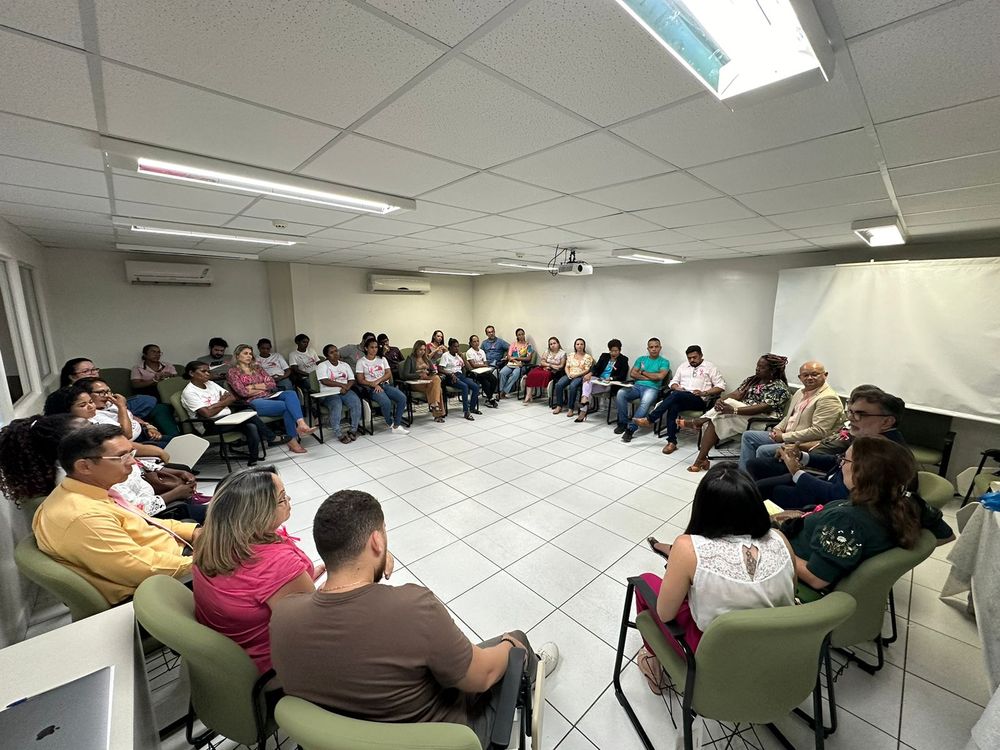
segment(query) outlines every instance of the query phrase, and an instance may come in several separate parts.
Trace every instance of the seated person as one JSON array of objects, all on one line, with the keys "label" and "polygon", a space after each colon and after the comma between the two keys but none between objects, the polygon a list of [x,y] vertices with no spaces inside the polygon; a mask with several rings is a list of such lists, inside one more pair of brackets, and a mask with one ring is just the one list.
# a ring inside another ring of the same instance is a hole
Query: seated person
[{"label": "seated person", "polygon": [[634,434],[628,428],[631,423],[628,412],[628,405],[631,401],[640,400],[633,417],[644,418],[660,396],[663,381],[670,377],[670,361],[660,355],[661,349],[660,339],[654,337],[647,341],[647,355],[639,356],[628,374],[634,381],[631,386],[620,389],[616,395],[617,423],[614,433],[622,435],[623,442],[629,442]]},{"label": "seated person", "polygon": [[581,402],[578,416],[574,421],[578,423],[585,422],[590,408],[590,400],[593,395],[599,395],[610,390],[610,386],[603,384],[610,381],[625,383],[630,370],[628,357],[621,354],[622,342],[618,339],[611,339],[608,343],[608,351],[601,355],[588,373],[583,376]]},{"label": "seated person", "polygon": [[637,417],[627,429],[652,426],[663,414],[667,414],[667,442],[662,452],[669,455],[677,450],[677,425],[676,420],[680,411],[693,410],[705,411],[708,407],[707,398],[721,394],[727,386],[718,368],[713,364],[704,360],[701,346],[693,345],[685,349],[686,361],[669,382],[669,392],[646,417]]},{"label": "seated person", "polygon": [[524,399],[525,404],[532,403],[535,389],[545,389],[554,380],[561,376],[565,368],[566,352],[561,349],[561,345],[557,337],[551,337],[548,341],[547,350],[541,355],[538,365],[528,372],[525,382],[526,393]]},{"label": "seated person", "polygon": [[[764,496],[769,498],[785,510],[846,498],[848,494],[837,455],[803,452],[795,445],[785,445],[772,458],[754,459],[748,462],[748,470]],[[906,405],[901,399],[873,386],[854,390],[846,412],[851,421],[849,432],[852,441],[858,437],[882,435],[890,440],[902,444],[906,442],[896,427]],[[819,471],[820,475],[807,472],[806,467],[811,471]]]},{"label": "seated person", "polygon": [[[324,395],[324,400],[329,412],[330,426],[335,437],[344,444],[357,440],[362,414],[362,405],[359,397],[352,389],[355,383],[354,372],[350,366],[339,359],[339,350],[334,344],[328,344],[323,348],[324,361],[317,366],[316,373],[320,388],[320,394]],[[350,428],[347,434],[341,435],[341,423],[344,404],[348,408]]]},{"label": "seated person", "polygon": [[579,338],[574,341],[574,352],[566,357],[564,374],[558,380],[554,388],[553,400],[555,405],[552,410],[554,414],[559,414],[564,406],[568,406],[568,417],[572,417],[576,413],[575,406],[576,400],[583,383],[583,378],[594,365],[594,359],[586,350],[586,343],[584,339]]},{"label": "seated person", "polygon": [[459,351],[459,341],[452,337],[448,342],[448,351],[441,355],[439,362],[439,369],[441,373],[442,383],[459,389],[463,407],[464,419],[474,421],[472,414],[481,415],[479,408],[479,400],[480,388],[477,381],[466,375],[467,365]]},{"label": "seated person", "polygon": [[[211,379],[211,375],[208,365],[198,360],[193,360],[185,366],[183,377],[190,382],[186,385],[181,394],[182,406],[193,419],[212,420],[227,416],[233,413],[232,406],[238,401],[234,394],[224,389]],[[258,416],[254,416],[234,427],[244,434],[247,444],[248,466],[253,467],[260,459],[260,446],[262,440],[267,441],[268,445],[275,446],[283,443]],[[206,434],[218,434],[224,431],[224,427],[211,424],[194,423],[196,431]]]},{"label": "seated person", "polygon": [[139,418],[128,410],[126,399],[119,394],[115,394],[106,382],[98,378],[85,378],[76,382],[90,393],[96,408],[94,423],[117,424],[121,426],[126,435],[135,442],[156,444],[160,447],[165,447],[170,438],[180,433],[175,424],[171,435],[164,435],[156,426]]},{"label": "seated person", "polygon": [[306,453],[307,451],[298,440],[299,436],[311,435],[316,431],[305,422],[297,394],[290,391],[278,391],[274,380],[255,362],[252,348],[247,344],[239,344],[234,351],[234,362],[226,376],[227,383],[232,391],[243,400],[261,416],[279,416],[283,419],[285,435],[290,438],[286,446],[294,453]]},{"label": "seated person", "polygon": [[257,343],[258,355],[255,360],[260,367],[271,376],[280,390],[295,390],[291,380],[291,367],[281,354],[273,351],[272,342],[266,338],[260,338]]},{"label": "seated person", "polygon": [[148,344],[143,347],[140,362],[131,369],[131,386],[136,391],[144,391],[155,398],[157,397],[156,384],[164,379],[177,376],[176,370],[173,364],[161,361],[162,355],[160,347],[155,344]]},{"label": "seated person", "polygon": [[531,363],[534,355],[533,346],[528,342],[523,328],[518,328],[515,332],[516,341],[509,346],[506,356],[505,364],[499,371],[499,382],[500,388],[499,399],[504,399],[511,393],[516,391],[524,366]]},{"label": "seated person", "polygon": [[316,370],[318,364],[321,360],[310,346],[310,339],[306,334],[300,333],[295,336],[294,340],[296,348],[290,352],[287,360],[292,370],[291,377],[293,383],[307,391],[309,390],[309,374]]},{"label": "seated person", "polygon": [[445,606],[431,591],[417,584],[379,585],[393,570],[393,559],[387,548],[387,537],[382,507],[373,496],[356,490],[342,490],[325,499],[315,515],[313,533],[317,549],[327,568],[327,580],[313,593],[290,595],[277,602],[272,612],[270,628],[271,656],[286,693],[362,720],[388,722],[444,722],[470,725],[486,748],[495,718],[498,688],[507,668],[511,648],[526,648],[528,676],[535,675],[539,658],[549,672],[557,664],[558,650],[547,643],[536,656],[522,631],[515,631],[476,646],[459,630]]},{"label": "seated person", "polygon": [[435,330],[427,343],[428,353],[429,358],[436,363],[439,358],[447,351],[444,334],[442,330]]},{"label": "seated person", "polygon": [[749,430],[742,434],[739,467],[746,471],[748,461],[755,457],[765,459],[774,457],[782,444],[796,444],[820,440],[831,434],[845,420],[840,398],[827,382],[828,373],[823,364],[817,361],[808,361],[799,368],[799,378],[804,387],[792,395],[787,415],[771,431]]},{"label": "seated person", "polygon": [[482,343],[482,350],[486,352],[487,364],[496,369],[500,368],[505,362],[510,346],[508,342],[496,336],[495,327],[492,325],[487,325],[485,329],[486,338]]},{"label": "seated person", "polygon": [[179,578],[189,574],[192,559],[187,553],[197,543],[200,532],[196,524],[164,519],[154,520],[116,493],[110,496],[109,489],[128,478],[134,458],[132,444],[116,425],[90,425],[71,432],[61,440],[58,450],[59,462],[67,472],[67,478],[42,502],[34,516],[32,528],[41,551],[68,567],[89,582],[113,605],[131,596],[142,581],[151,576],[163,574]]},{"label": "seated person", "polygon": [[[656,602],[647,602],[639,595],[635,601],[639,613],[653,605],[661,621],[676,620],[684,630],[686,642],[696,651],[702,635],[714,619],[730,611],[794,605],[795,576],[789,544],[780,531],[773,530],[762,498],[751,480],[732,463],[726,461],[712,468],[698,486],[693,499],[690,520],[685,531],[672,545],[659,543],[653,536],[647,540],[653,551],[668,560],[664,576],[647,573],[641,576],[657,594]],[[647,644],[636,661],[653,692],[660,695],[664,687],[659,663]],[[671,640],[671,644],[683,658],[681,647]]]},{"label": "seated person", "polygon": [[773,354],[765,354],[759,358],[754,375],[747,378],[732,392],[717,401],[714,408],[696,420],[677,419],[678,427],[695,427],[701,430],[701,436],[698,455],[687,471],[696,472],[709,468],[708,453],[722,441],[740,434],[746,430],[750,416],[778,417],[789,397],[789,391],[785,374],[787,358]]},{"label": "seated person", "polygon": [[373,336],[365,341],[365,356],[358,360],[355,369],[358,384],[368,390],[366,396],[378,404],[387,425],[393,434],[406,435],[410,433],[401,425],[406,408],[407,400],[405,394],[393,385],[391,369],[378,344],[376,338]]},{"label": "seated person", "polygon": [[314,581],[324,573],[323,565],[315,569],[308,556],[285,531],[283,524],[289,519],[292,499],[287,495],[283,482],[272,466],[239,471],[226,477],[217,487],[210,516],[205,523],[198,547],[193,556],[193,588],[196,619],[202,624],[228,637],[242,647],[254,661],[262,674],[272,669],[268,628],[273,606],[286,595],[316,591]]},{"label": "seated person", "polygon": [[[438,367],[429,359],[427,344],[422,340],[418,339],[414,343],[411,353],[404,361],[400,369],[400,380],[407,383],[408,387],[425,395],[429,410],[437,423],[444,422],[444,406],[441,379],[438,373]],[[421,383],[413,382],[419,380],[428,381]]]},{"label": "seated person", "polygon": [[917,466],[910,452],[903,446],[880,436],[863,436],[855,439],[842,458],[843,481],[849,492],[846,498],[827,502],[820,511],[801,516],[801,521],[785,524],[794,554],[795,571],[800,581],[819,591],[835,584],[869,558],[898,546],[911,550],[916,545],[922,528],[928,528],[938,540],[939,546],[955,539],[952,529],[944,522],[941,511],[930,507],[916,494],[907,489],[916,482]]},{"label": "seated person", "polygon": [[400,349],[390,344],[389,338],[386,333],[380,333],[377,337],[377,341],[385,353],[385,357],[389,362],[394,375],[398,375],[399,369],[404,359]]},{"label": "seated person", "polygon": [[228,346],[227,340],[220,337],[212,337],[208,343],[209,354],[198,357],[198,360],[208,365],[212,376],[212,379],[216,381],[225,381],[229,368],[234,364],[234,357],[225,353]]},{"label": "seated person", "polygon": [[357,362],[365,356],[366,350],[365,345],[368,339],[377,339],[374,333],[369,331],[364,333],[361,338],[360,344],[353,344],[344,346],[339,348],[341,359],[346,360],[352,367],[356,366]]},{"label": "seated person", "polygon": [[[100,369],[88,358],[73,358],[65,361],[60,374],[60,389],[68,386],[83,378],[93,378],[100,377]],[[128,408],[136,415],[143,418],[151,416],[153,411],[157,405],[157,399],[151,395],[140,394],[127,398]]]},{"label": "seated person", "polygon": [[[469,348],[465,354],[466,363],[469,369],[469,376],[478,383],[485,398],[485,405],[490,408],[497,408],[496,392],[498,387],[498,383],[495,369],[489,362],[487,352],[481,348],[480,338],[473,334],[469,340]],[[475,373],[475,369],[491,368],[485,371]]]}]

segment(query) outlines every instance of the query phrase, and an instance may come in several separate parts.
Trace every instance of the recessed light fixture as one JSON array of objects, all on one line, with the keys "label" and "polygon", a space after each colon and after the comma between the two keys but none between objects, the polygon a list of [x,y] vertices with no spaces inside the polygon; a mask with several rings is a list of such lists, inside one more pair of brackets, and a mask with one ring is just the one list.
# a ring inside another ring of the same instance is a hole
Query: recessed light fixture
[{"label": "recessed light fixture", "polygon": [[718,0],[616,0],[634,20],[719,99],[729,103],[741,98],[745,101],[761,98],[759,90],[766,87],[771,92],[793,90],[830,80],[833,69],[833,52],[812,0],[741,0],[726,2]]},{"label": "recessed light fixture", "polygon": [[259,255],[248,253],[241,253],[194,249],[175,248],[117,243],[116,249],[134,252],[160,254],[179,255],[197,257],[211,257],[235,260],[259,260]]},{"label": "recessed light fixture", "polygon": [[181,230],[132,225],[130,229],[134,232],[158,234],[174,236],[231,241],[270,245],[292,246],[297,243],[293,241],[280,240],[216,233]]},{"label": "recessed light fixture", "polygon": [[497,258],[492,261],[494,265],[531,270],[537,270],[550,271],[550,266],[513,259]]},{"label": "recessed light fixture", "polygon": [[449,269],[424,267],[419,267],[418,271],[422,273],[429,274],[464,276],[476,276],[483,275],[479,272],[466,271]]},{"label": "recessed light fixture", "polygon": [[326,206],[345,210],[384,215],[403,209],[415,210],[417,204],[412,199],[369,191],[314,179],[145,145],[111,138],[102,138],[101,142],[109,166],[137,173],[144,176],[198,184],[273,198]]},{"label": "recessed light fixture", "polygon": [[631,248],[612,250],[611,256],[631,260],[663,264],[679,264],[684,262],[684,258],[643,250]]},{"label": "recessed light fixture", "polygon": [[871,247],[891,246],[905,244],[906,238],[902,228],[897,217],[886,217],[877,219],[862,220],[853,222],[851,228],[854,233]]},{"label": "recessed light fixture", "polygon": [[266,245],[289,246],[295,245],[305,240],[302,236],[261,232],[248,232],[236,229],[170,222],[153,221],[131,217],[114,216],[111,221],[116,227],[125,228],[132,232],[150,234],[164,235],[189,239],[197,239],[218,240]]}]

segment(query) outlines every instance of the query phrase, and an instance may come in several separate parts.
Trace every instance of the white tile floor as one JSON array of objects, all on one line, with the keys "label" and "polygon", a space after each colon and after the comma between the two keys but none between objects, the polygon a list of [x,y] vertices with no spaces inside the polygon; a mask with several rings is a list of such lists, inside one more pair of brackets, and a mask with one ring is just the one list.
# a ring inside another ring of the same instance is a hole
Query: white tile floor
[{"label": "white tile floor", "polygon": [[[371,492],[383,503],[391,548],[398,561],[392,583],[419,582],[435,591],[471,638],[483,640],[515,627],[526,631],[534,644],[554,639],[561,647],[562,663],[548,681],[544,747],[562,750],[638,750],[641,746],[610,686],[626,576],[663,568],[642,542],[650,533],[667,542],[683,531],[699,475],[686,472],[694,445],[688,437],[671,457],[660,454],[663,443],[644,431],[626,446],[598,414],[582,426],[537,404],[526,407],[509,400],[470,423],[456,418],[439,425],[420,413],[409,436],[395,436],[382,431],[349,445],[305,439],[309,454],[302,456],[272,450],[269,457],[285,477],[294,508],[287,528],[315,558],[310,529],[314,510],[331,491],[354,487]],[[826,745],[830,748],[910,748],[934,750],[964,747],[988,696],[977,631],[961,600],[939,601],[937,591],[948,568],[942,550],[896,585],[901,637],[887,652],[888,665],[874,677],[852,667],[837,681],[842,726]],[[659,699],[648,691],[633,662],[623,672],[624,687],[657,748],[673,748],[676,734]],[[798,748],[812,747],[810,730],[800,721],[790,718],[780,724]],[[630,633],[629,654],[634,654],[641,642]],[[766,747],[777,746],[764,731],[760,735]],[[206,475],[219,471],[209,464]]]}]

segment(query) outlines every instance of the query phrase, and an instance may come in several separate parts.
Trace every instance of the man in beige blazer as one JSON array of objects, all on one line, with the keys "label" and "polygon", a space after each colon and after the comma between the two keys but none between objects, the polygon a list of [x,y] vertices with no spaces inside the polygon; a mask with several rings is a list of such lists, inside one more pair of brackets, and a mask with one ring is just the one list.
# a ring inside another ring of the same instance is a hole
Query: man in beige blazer
[{"label": "man in beige blazer", "polygon": [[823,364],[817,361],[810,361],[800,365],[799,378],[804,386],[792,396],[787,415],[770,431],[748,431],[743,433],[739,468],[745,470],[749,460],[755,457],[766,458],[774,456],[782,445],[822,440],[842,424],[845,418],[840,398],[827,383],[828,372]]}]

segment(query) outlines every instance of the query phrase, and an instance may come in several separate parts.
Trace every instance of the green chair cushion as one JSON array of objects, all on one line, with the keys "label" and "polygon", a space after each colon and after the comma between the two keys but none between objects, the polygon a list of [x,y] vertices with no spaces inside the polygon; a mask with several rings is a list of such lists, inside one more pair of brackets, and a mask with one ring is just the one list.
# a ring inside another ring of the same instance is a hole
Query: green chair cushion
[{"label": "green chair cushion", "polygon": [[925,471],[918,471],[918,493],[927,503],[933,507],[940,509],[953,499],[955,492],[955,486],[945,478],[933,473]]},{"label": "green chair cushion", "polygon": [[940,465],[943,456],[942,451],[917,445],[908,445],[917,463],[924,466],[936,466]]}]

